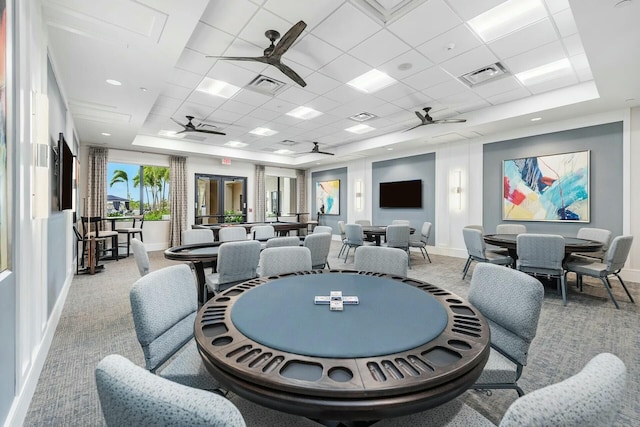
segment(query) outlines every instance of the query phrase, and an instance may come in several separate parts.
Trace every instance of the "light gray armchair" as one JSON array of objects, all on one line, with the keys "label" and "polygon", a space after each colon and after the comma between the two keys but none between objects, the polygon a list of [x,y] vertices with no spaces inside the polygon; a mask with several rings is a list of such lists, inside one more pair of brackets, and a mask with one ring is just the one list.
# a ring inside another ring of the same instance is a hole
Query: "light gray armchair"
[{"label": "light gray armchair", "polygon": [[319,226],[321,225],[314,227],[313,233],[328,233],[332,235],[333,233],[333,228],[329,226]]},{"label": "light gray armchair", "polygon": [[297,236],[284,236],[280,237],[274,237],[267,240],[264,246],[266,248],[280,247],[287,246],[300,246],[300,238]]},{"label": "light gray armchair", "polygon": [[410,254],[409,250],[410,230],[410,226],[407,224],[392,224],[386,227],[386,232],[385,236],[386,242],[386,246],[392,248],[396,248],[404,250],[407,254],[408,258],[407,259],[408,265],[410,268]]},{"label": "light gray armchair", "polygon": [[515,234],[517,235],[526,233],[527,229],[525,225],[519,224],[498,224],[496,227],[496,234]]},{"label": "light gray armchair", "polygon": [[545,289],[537,279],[519,271],[502,267],[487,263],[481,263],[476,266],[471,282],[468,295],[469,302],[475,306],[488,320],[491,333],[491,353],[483,371],[473,388],[480,389],[515,389],[521,397],[524,393],[517,383],[527,362],[529,347],[536,334]]},{"label": "light gray armchair", "polygon": [[331,268],[328,262],[328,255],[331,247],[332,235],[328,233],[317,233],[315,232],[305,237],[303,246],[310,249],[312,261],[312,269],[323,269],[326,267]]},{"label": "light gray armchair", "polygon": [[595,228],[583,227],[578,230],[576,237],[578,238],[596,241],[602,243],[603,245],[599,251],[593,252],[575,253],[574,255],[584,256],[590,258],[594,258],[602,262],[603,261],[611,241],[612,234],[610,230]]},{"label": "light gray armchair", "polygon": [[252,239],[259,240],[267,240],[271,238],[276,237],[275,228],[271,225],[260,225],[251,227],[250,232]]},{"label": "light gray armchair", "polygon": [[95,378],[102,412],[108,427],[133,426],[195,426],[242,427],[246,425],[240,411],[227,399],[217,394],[185,386],[151,374],[122,356],[113,354],[105,357],[98,364],[95,370]]},{"label": "light gray armchair", "polygon": [[411,247],[415,247],[419,248],[422,254],[424,259],[428,259],[431,264],[431,260],[427,251],[426,248],[431,231],[433,225],[429,222],[424,222],[422,226],[421,231],[420,240],[414,241],[416,240],[410,240],[409,245]]},{"label": "light gray armchair", "polygon": [[356,270],[394,275],[406,277],[408,266],[408,254],[402,249],[377,246],[363,246],[356,251],[354,257],[354,267]]},{"label": "light gray armchair", "polygon": [[260,275],[264,277],[303,271],[308,271],[312,269],[312,264],[311,253],[308,247],[292,246],[280,247],[267,248],[262,251],[260,255]]},{"label": "light gray armchair", "polygon": [[201,229],[186,229],[182,231],[181,236],[181,241],[183,245],[192,244],[207,243],[214,242],[215,238],[213,231],[210,229],[199,228]]},{"label": "light gray armchair", "polygon": [[513,261],[511,257],[487,251],[483,236],[483,232],[475,227],[469,226],[463,228],[463,237],[468,253],[468,258],[463,270],[463,279],[465,278],[472,261],[475,261],[481,263],[488,263],[506,266],[512,265]]},{"label": "light gray armchair", "polygon": [[247,232],[244,226],[226,226],[219,229],[218,234],[220,242],[237,241],[242,240],[247,240]]},{"label": "light gray armchair", "polygon": [[132,252],[141,277],[144,276],[150,272],[150,263],[148,255],[144,243],[134,237],[131,241]]},{"label": "light gray armchair", "polygon": [[346,246],[345,263],[346,263],[351,248],[354,248],[354,253],[360,247],[364,245],[363,233],[362,229],[362,225],[358,224],[346,224],[345,227],[346,243],[345,241]]},{"label": "light gray armchair", "polygon": [[153,271],[137,280],[130,290],[130,299],[136,335],[143,350],[146,366],[148,370],[172,381],[193,387],[210,390],[220,389],[220,385],[207,371],[198,352],[193,335],[193,330],[197,307],[197,291],[194,276],[187,264],[180,264]]},{"label": "light gray armchair", "polygon": [[261,248],[260,242],[256,240],[248,240],[244,241],[236,241],[226,242],[219,246],[217,264],[217,272],[209,275],[205,276],[207,287],[209,293],[215,294],[231,286],[250,279],[257,277],[257,269],[259,261]]},{"label": "light gray armchair", "polygon": [[563,237],[559,235],[543,234],[519,234],[517,237],[517,250],[518,258],[516,264],[517,269],[526,273],[536,275],[542,275],[556,278],[558,293],[561,293],[565,307],[567,302],[566,291],[566,284],[564,274],[563,261],[565,254],[565,241]]}]

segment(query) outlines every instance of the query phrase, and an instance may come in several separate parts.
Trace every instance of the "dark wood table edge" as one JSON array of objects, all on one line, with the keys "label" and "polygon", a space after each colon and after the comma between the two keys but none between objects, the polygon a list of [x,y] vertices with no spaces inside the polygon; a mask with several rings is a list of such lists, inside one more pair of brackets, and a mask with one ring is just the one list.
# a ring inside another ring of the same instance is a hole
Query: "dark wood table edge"
[{"label": "dark wood table edge", "polygon": [[224,242],[210,242],[208,243],[202,243],[176,246],[169,248],[164,251],[165,258],[170,260],[186,262],[192,262],[196,276],[198,297],[199,304],[204,304],[207,295],[205,274],[203,262],[213,262],[217,261],[217,253],[216,256],[204,254],[192,254],[188,257],[184,255],[180,255],[181,251],[213,247],[218,247]]}]

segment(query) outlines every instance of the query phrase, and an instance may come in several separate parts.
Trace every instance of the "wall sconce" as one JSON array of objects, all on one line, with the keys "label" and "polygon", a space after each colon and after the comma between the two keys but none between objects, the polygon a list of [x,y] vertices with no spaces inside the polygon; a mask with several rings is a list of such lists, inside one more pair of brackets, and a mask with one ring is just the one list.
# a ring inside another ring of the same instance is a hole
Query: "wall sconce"
[{"label": "wall sconce", "polygon": [[451,197],[451,205],[450,203],[451,209],[462,210],[462,170],[456,170],[452,172],[451,179],[452,192]]},{"label": "wall sconce", "polygon": [[363,184],[361,180],[356,180],[355,185],[355,207],[357,211],[361,211],[362,209],[363,203]]}]

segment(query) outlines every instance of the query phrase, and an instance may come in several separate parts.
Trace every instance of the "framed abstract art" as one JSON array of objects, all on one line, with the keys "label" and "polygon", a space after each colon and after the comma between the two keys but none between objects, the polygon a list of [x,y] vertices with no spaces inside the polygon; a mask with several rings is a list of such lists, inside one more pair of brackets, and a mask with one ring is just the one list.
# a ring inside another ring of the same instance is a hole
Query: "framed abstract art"
[{"label": "framed abstract art", "polygon": [[330,180],[328,181],[316,181],[316,205],[319,212],[326,215],[340,215],[340,180]]},{"label": "framed abstract art", "polygon": [[503,161],[503,181],[502,214],[503,220],[536,221],[590,222],[590,151],[585,151],[506,160]]}]

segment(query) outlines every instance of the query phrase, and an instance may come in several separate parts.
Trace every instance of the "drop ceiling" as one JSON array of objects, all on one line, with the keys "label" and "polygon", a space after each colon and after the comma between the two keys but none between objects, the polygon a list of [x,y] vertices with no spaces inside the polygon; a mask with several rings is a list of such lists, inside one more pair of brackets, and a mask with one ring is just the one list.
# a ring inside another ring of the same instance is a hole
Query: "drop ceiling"
[{"label": "drop ceiling", "polygon": [[[640,0],[626,1],[616,7],[620,0],[474,0],[326,0],[320,1],[280,0],[191,0],[188,4],[167,0],[113,0],[107,3],[70,0],[49,0],[42,5],[49,39],[49,56],[67,100],[81,144],[129,150],[232,158],[268,164],[307,167],[381,154],[382,150],[457,141],[531,125],[530,118],[539,117],[546,123],[568,117],[634,106],[640,104],[640,56],[640,32],[633,18],[640,15]],[[207,56],[260,56],[269,43],[264,31],[274,29],[283,35],[300,19],[308,26],[281,59],[308,83],[301,87],[274,67],[255,62],[228,61]],[[479,15],[514,1],[531,3],[536,11],[531,22],[485,42],[473,24]],[[393,78],[395,83],[373,93],[361,92],[346,83],[375,68]],[[195,90],[205,78],[223,81],[241,89],[226,99]],[[414,112],[428,106],[434,119],[465,118],[467,123],[422,126],[408,132],[404,131],[420,123]],[[465,84],[459,77],[499,63],[506,72],[475,85]],[[225,136],[191,132],[162,137],[184,129],[174,121],[187,123],[185,116],[194,116],[194,125],[223,132]],[[556,62],[566,67],[550,74],[522,82],[521,74]],[[307,120],[286,115],[297,107],[311,108],[322,114]],[[361,135],[344,130],[361,123],[374,129]],[[335,156],[310,154],[314,142]],[[259,127],[278,132],[267,137],[249,133]],[[350,118],[365,113],[374,117],[363,122]],[[107,78],[122,82],[118,87],[106,83]]]}]

